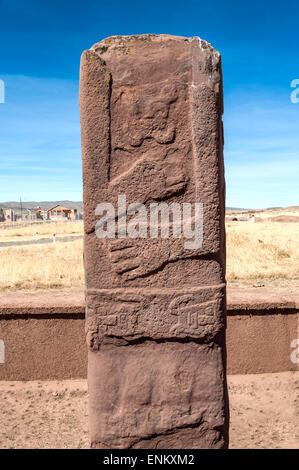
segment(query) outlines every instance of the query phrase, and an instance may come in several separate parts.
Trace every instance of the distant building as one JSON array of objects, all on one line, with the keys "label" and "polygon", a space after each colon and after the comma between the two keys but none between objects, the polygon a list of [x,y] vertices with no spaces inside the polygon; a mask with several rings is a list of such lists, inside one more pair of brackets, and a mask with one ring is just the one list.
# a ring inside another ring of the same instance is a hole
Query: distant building
[{"label": "distant building", "polygon": [[4,214],[4,220],[10,222],[12,222],[17,219],[16,218],[13,210],[11,209],[5,209],[3,210]]},{"label": "distant building", "polygon": [[76,220],[80,219],[78,210],[74,208],[69,209],[60,205],[58,205],[48,209],[43,209],[39,207],[35,208],[35,212],[37,219],[48,220]]},{"label": "distant building", "polygon": [[66,208],[60,205],[54,206],[56,207],[51,208],[47,211],[48,213],[48,219],[51,220],[68,220],[66,219],[73,220],[77,220],[78,218],[78,213],[77,209],[72,209]]},{"label": "distant building", "polygon": [[24,210],[24,214],[22,214],[22,219],[24,220],[31,221],[31,222],[36,220],[37,218],[37,216],[35,210],[26,208],[28,209],[26,209]]},{"label": "distant building", "polygon": [[38,207],[34,209],[34,213],[35,213],[37,221],[38,220],[47,220],[48,218],[48,213],[47,209],[43,209],[38,206]]},{"label": "distant building", "polygon": [[32,222],[36,220],[38,221],[47,220],[63,221],[68,220],[82,220],[83,216],[82,212],[78,209],[74,208],[68,208],[61,205],[57,205],[48,209],[42,208],[39,206],[33,209],[23,208],[22,213],[18,210],[4,208],[0,208],[0,222],[14,222],[18,220],[28,221]]},{"label": "distant building", "polygon": [[18,216],[17,215],[13,209],[10,209],[0,208],[0,222],[13,222],[17,220],[18,218]]}]

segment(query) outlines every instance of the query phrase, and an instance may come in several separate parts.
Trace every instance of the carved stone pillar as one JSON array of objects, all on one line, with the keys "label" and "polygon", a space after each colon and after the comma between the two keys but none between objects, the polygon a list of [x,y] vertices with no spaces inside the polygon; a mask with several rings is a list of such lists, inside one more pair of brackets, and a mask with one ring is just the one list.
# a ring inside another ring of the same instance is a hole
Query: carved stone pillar
[{"label": "carved stone pillar", "polygon": [[[206,42],[197,38],[187,38],[164,35],[113,36],[96,44],[82,55],[80,83],[80,104],[83,156],[86,293],[86,328],[89,351],[88,379],[89,383],[89,419],[91,446],[97,448],[223,448],[228,444],[228,408],[225,369],[225,279],[224,185],[222,120],[222,83],[220,54]],[[154,209],[165,218],[158,218],[158,235],[151,231]],[[166,218],[169,222],[169,234],[161,229]],[[100,203],[107,203],[112,211],[107,215]],[[179,225],[182,235],[174,231]],[[182,223],[176,224],[179,213]]]}]

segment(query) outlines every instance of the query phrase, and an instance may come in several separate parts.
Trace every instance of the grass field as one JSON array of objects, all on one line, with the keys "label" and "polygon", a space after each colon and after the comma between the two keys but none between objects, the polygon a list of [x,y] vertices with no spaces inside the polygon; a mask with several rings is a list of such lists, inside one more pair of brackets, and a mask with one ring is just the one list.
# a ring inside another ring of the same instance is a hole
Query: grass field
[{"label": "grass field", "polygon": [[0,290],[15,289],[34,289],[53,288],[82,286],[84,282],[83,259],[83,240],[76,240],[65,243],[61,243],[42,245],[19,246],[0,248],[2,263],[0,274]]},{"label": "grass field", "polygon": [[288,279],[292,280],[299,279],[299,223],[290,223],[268,222],[266,220],[261,223],[241,222],[228,223],[226,226],[227,242],[227,280],[232,281],[254,279]]},{"label": "grass field", "polygon": [[65,237],[66,236],[83,235],[83,221],[77,221],[73,222],[64,222],[36,224],[32,224],[25,227],[18,227],[7,229],[1,229],[0,225],[0,243],[3,242],[27,240],[35,240],[36,231],[39,235],[39,239],[51,238],[53,233],[55,233],[57,237],[61,236]]},{"label": "grass field", "polygon": [[[280,282],[293,282],[299,280],[299,223],[291,222],[287,223],[273,222],[267,218],[285,215],[299,216],[299,209],[288,209],[281,209],[265,211],[257,213],[257,222],[254,224],[249,221],[230,221],[231,213],[227,219],[226,227],[227,241],[227,281],[234,284],[259,280],[264,280]],[[7,247],[0,247],[0,251],[2,263],[0,274],[0,290],[57,288],[83,286],[84,282],[83,259],[83,240],[78,240],[64,243]],[[81,221],[76,223],[63,223],[39,225],[31,225],[27,227],[0,230],[0,241],[13,241],[34,239],[34,234],[38,230],[40,238],[49,238],[55,232],[57,237],[83,234],[83,225]],[[232,211],[234,216],[239,214]]]}]

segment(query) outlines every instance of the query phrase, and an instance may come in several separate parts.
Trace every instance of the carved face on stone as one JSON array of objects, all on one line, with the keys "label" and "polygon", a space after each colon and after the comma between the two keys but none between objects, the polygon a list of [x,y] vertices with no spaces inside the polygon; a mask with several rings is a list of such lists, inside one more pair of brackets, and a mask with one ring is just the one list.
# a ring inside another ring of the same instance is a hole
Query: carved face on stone
[{"label": "carved face on stone", "polygon": [[[112,137],[111,146],[111,177],[118,176],[123,171],[127,171],[130,166],[146,156],[152,160],[163,160],[169,152],[174,153],[177,136],[176,135],[177,123],[179,116],[176,109],[180,100],[180,93],[177,86],[164,83],[157,83],[149,85],[126,88],[121,87],[113,92],[112,99],[111,133]],[[174,162],[175,166],[182,167],[181,162],[183,154],[177,155]],[[175,174],[183,170],[174,169]]]}]

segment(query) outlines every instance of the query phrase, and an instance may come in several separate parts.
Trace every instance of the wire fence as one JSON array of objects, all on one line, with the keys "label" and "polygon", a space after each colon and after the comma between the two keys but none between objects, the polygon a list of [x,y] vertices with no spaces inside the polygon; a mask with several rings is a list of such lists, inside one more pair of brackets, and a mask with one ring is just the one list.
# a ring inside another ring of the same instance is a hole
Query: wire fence
[{"label": "wire fence", "polygon": [[16,221],[12,223],[0,222],[0,230],[3,229],[13,229],[25,227],[32,225],[37,225],[54,224],[59,222],[68,223],[77,223],[82,222],[82,218],[81,220],[71,219],[63,220],[65,219],[60,219],[58,220],[42,220]]}]

